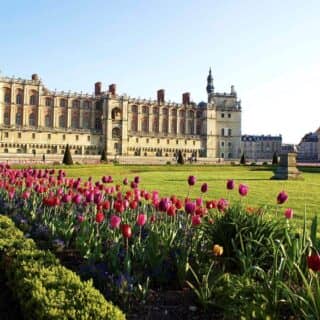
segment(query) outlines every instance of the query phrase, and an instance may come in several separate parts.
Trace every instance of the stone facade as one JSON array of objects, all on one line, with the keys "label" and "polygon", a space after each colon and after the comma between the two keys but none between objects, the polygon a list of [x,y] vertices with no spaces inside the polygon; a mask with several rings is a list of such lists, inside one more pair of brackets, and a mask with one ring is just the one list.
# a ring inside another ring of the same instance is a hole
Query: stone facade
[{"label": "stone facade", "polygon": [[70,145],[72,154],[87,155],[97,155],[105,148],[108,157],[127,156],[145,157],[174,157],[180,149],[186,158],[192,157],[196,158],[201,157],[213,159],[238,159],[240,154],[241,120],[241,102],[237,100],[237,94],[232,85],[230,93],[214,93],[213,80],[210,69],[207,84],[208,102],[193,103],[190,99],[190,93],[183,93],[181,103],[166,102],[164,89],[158,90],[156,100],[137,99],[117,94],[115,84],[111,84],[107,91],[103,91],[101,81],[95,84],[94,94],[88,94],[54,91],[47,89],[37,75],[33,74],[31,80],[4,77],[0,78],[0,153],[14,154],[18,153],[35,154],[62,154],[66,144]]},{"label": "stone facade", "polygon": [[320,142],[319,135],[319,129],[315,132],[311,132],[305,135],[301,140],[297,147],[298,153],[297,157],[299,161],[311,162],[315,162],[319,160],[319,140]]},{"label": "stone facade", "polygon": [[275,152],[278,156],[281,151],[282,138],[281,135],[277,136],[265,135],[243,135],[241,138],[241,150],[245,155],[246,159],[257,161],[262,160],[271,161]]}]

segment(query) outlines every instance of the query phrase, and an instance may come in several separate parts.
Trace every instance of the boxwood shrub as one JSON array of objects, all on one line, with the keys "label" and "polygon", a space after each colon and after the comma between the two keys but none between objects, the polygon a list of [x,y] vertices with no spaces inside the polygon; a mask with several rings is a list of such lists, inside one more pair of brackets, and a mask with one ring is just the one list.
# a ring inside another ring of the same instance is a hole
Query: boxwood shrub
[{"label": "boxwood shrub", "polygon": [[17,229],[11,219],[0,214],[0,257],[1,269],[4,269],[8,280],[9,286],[19,302],[25,319],[52,320],[50,319],[69,320],[87,320],[91,319],[100,320],[121,320],[125,319],[125,315],[116,307],[111,303],[106,301],[100,292],[94,288],[91,281],[83,282],[75,273],[60,265],[59,260],[50,252],[37,249],[33,240],[25,238],[23,233]]}]

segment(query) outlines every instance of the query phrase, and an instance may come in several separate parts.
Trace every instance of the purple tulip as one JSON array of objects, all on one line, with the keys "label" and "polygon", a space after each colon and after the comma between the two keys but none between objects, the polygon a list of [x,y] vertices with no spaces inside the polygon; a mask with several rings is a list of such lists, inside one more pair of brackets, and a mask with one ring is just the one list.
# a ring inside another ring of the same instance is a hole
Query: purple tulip
[{"label": "purple tulip", "polygon": [[124,178],[123,183],[124,185],[128,185],[128,178]]},{"label": "purple tulip", "polygon": [[169,198],[162,198],[159,203],[159,210],[163,212],[166,212],[170,206],[170,203]]},{"label": "purple tulip", "polygon": [[277,202],[278,204],[282,204],[287,201],[288,197],[288,196],[285,191],[283,191],[279,193],[277,197]]},{"label": "purple tulip", "polygon": [[82,200],[82,198],[81,194],[76,194],[73,198],[73,203],[78,204],[80,204]]},{"label": "purple tulip", "polygon": [[249,189],[247,185],[241,184],[240,183],[239,188],[238,190],[240,195],[242,196],[246,196],[248,193]]},{"label": "purple tulip", "polygon": [[201,187],[201,191],[202,193],[206,193],[208,190],[208,184],[207,183],[203,183]]},{"label": "purple tulip", "polygon": [[228,181],[227,179],[227,183],[226,186],[228,190],[233,190],[235,186],[234,180],[233,179],[229,179]]},{"label": "purple tulip", "polygon": [[190,214],[193,214],[196,208],[196,207],[195,203],[194,203],[190,201],[186,203],[185,206],[185,211]]},{"label": "purple tulip", "polygon": [[196,177],[194,176],[189,176],[188,178],[188,182],[189,186],[193,186],[196,182]]},{"label": "purple tulip", "polygon": [[140,178],[141,177],[138,176],[134,177],[134,182],[137,184],[141,183],[140,182]]}]

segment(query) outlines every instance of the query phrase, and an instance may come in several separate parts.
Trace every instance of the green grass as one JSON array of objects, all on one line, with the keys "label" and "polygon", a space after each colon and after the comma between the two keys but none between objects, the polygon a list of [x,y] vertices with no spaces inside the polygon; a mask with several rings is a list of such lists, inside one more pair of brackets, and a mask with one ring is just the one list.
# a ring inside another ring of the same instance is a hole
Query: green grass
[{"label": "green grass", "polygon": [[302,168],[304,181],[283,181],[269,180],[273,175],[272,167],[252,166],[205,166],[185,165],[181,166],[175,165],[162,166],[128,165],[97,165],[77,165],[68,167],[59,166],[66,169],[68,177],[81,177],[85,179],[92,176],[95,181],[105,175],[111,175],[116,183],[122,183],[124,176],[132,180],[134,176],[139,175],[141,179],[140,187],[149,191],[158,190],[162,196],[169,196],[173,194],[184,198],[188,193],[187,177],[194,174],[197,178],[197,183],[190,191],[190,196],[195,198],[200,195],[200,187],[203,182],[207,182],[209,186],[209,192],[204,195],[204,199],[217,199],[222,197],[230,199],[232,201],[239,200],[238,191],[227,192],[226,187],[226,179],[234,179],[236,184],[243,183],[249,186],[249,195],[241,200],[249,206],[259,206],[268,205],[272,208],[271,213],[276,207],[276,200],[277,194],[284,189],[289,195],[289,200],[278,209],[278,215],[282,216],[284,209],[290,207],[294,209],[294,219],[301,227],[305,210],[309,221],[315,215],[319,213],[320,209],[320,168]]}]

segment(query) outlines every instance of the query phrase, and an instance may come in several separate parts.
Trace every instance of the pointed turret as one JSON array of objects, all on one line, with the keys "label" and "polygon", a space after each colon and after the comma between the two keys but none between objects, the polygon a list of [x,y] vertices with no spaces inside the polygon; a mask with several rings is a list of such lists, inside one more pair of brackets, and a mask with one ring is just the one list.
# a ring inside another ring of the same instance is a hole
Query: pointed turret
[{"label": "pointed turret", "polygon": [[214,93],[213,79],[211,71],[211,67],[209,70],[209,74],[207,78],[207,85],[206,89],[208,94],[209,95],[213,93]]}]

